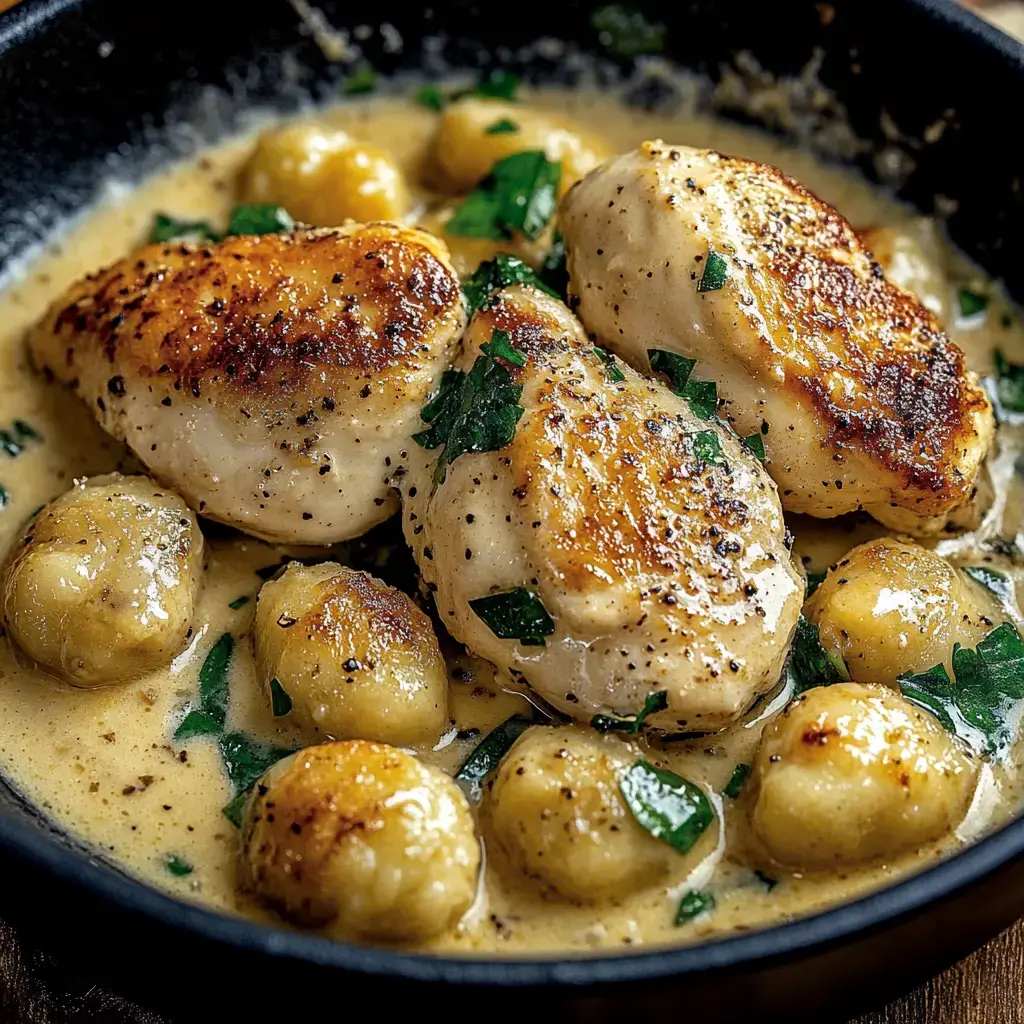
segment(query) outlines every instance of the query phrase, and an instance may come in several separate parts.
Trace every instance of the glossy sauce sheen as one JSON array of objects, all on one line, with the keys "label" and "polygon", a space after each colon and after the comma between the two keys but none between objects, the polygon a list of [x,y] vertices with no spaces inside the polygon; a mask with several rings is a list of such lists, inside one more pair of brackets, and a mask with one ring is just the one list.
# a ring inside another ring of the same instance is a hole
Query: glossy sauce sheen
[{"label": "glossy sauce sheen", "polygon": [[[240,889],[237,865],[238,832],[220,812],[233,794],[215,743],[201,737],[177,744],[171,736],[196,688],[198,670],[211,645],[226,631],[235,637],[228,725],[284,747],[298,743],[274,718],[255,680],[250,632],[261,569],[300,549],[286,549],[220,530],[208,530],[205,574],[191,644],[167,670],[129,683],[90,691],[72,689],[30,666],[5,642],[0,648],[0,771],[46,814],[130,872],[165,890],[212,907],[280,923]],[[803,915],[925,866],[1019,809],[1017,768],[1012,764],[985,772],[975,802],[956,834],[891,863],[824,875],[756,874],[745,849],[748,808],[744,799],[718,798],[715,824],[700,846],[704,859],[685,858],[659,883],[611,904],[587,907],[545,900],[526,878],[515,880],[487,864],[477,900],[458,928],[427,944],[431,948],[470,953],[570,950],[691,942]],[[69,283],[133,251],[145,237],[155,210],[223,223],[235,201],[234,176],[253,144],[243,139],[104,203],[28,269],[0,300],[0,426],[24,419],[43,436],[14,460],[0,456],[0,482],[12,497],[0,513],[0,543],[5,547],[34,509],[66,490],[75,478],[134,466],[73,395],[31,371],[22,343],[24,333]],[[567,114],[621,151],[658,137],[776,164],[835,206],[857,227],[902,224],[910,214],[856,179],[766,138],[710,121],[661,117],[622,107],[612,98],[565,94],[532,97],[532,101]],[[472,656],[449,658],[451,727],[427,759],[452,773],[485,734],[511,714],[530,710],[520,687]],[[406,101],[381,99],[339,107],[321,118],[394,155],[414,183],[437,116]],[[737,763],[751,764],[764,721],[780,704],[760,706],[726,734],[662,745],[652,756],[687,778],[721,794]],[[972,368],[988,373],[994,346],[1020,362],[1024,356],[1024,332],[992,285],[993,299],[981,322],[947,324]],[[856,544],[887,531],[863,516],[830,522],[787,516],[808,568],[823,569]],[[999,454],[991,462],[997,494],[985,531],[1013,539],[1020,524],[1020,485],[1013,472],[1017,438],[1004,427]],[[672,922],[681,893],[711,883],[717,895],[716,913],[678,929]],[[961,564],[977,561],[975,537],[939,540],[939,550]],[[950,254],[948,308],[954,308],[956,282],[979,285],[978,274]],[[179,878],[166,867],[173,856],[195,868]]]}]

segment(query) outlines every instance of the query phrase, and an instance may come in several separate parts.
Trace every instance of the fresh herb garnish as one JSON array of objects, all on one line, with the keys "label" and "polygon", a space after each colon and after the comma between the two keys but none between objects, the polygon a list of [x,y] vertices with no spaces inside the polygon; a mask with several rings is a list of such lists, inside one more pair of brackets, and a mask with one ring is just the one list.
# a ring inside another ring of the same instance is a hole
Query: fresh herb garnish
[{"label": "fresh herb garnish", "polygon": [[707,255],[702,275],[697,284],[698,294],[722,289],[728,277],[728,265],[724,256],[712,250]]},{"label": "fresh herb garnish", "polygon": [[342,85],[342,93],[346,95],[358,95],[372,92],[376,86],[377,72],[368,62],[363,62],[346,78]]},{"label": "fresh herb garnish", "polygon": [[690,377],[697,361],[666,350],[652,349],[648,351],[651,370],[667,377],[670,389],[678,396],[687,399],[694,415],[703,420],[713,419],[717,411],[717,387],[715,381],[692,381]]},{"label": "fresh herb garnish", "polygon": [[192,873],[194,869],[192,865],[185,859],[176,855],[168,855],[164,861],[164,865],[171,874],[177,877],[183,877]]},{"label": "fresh herb garnish", "polygon": [[723,790],[723,794],[727,797],[733,799],[737,798],[742,791],[752,771],[752,766],[744,763],[739,763],[736,766],[729,780]]},{"label": "fresh herb garnish", "polygon": [[226,771],[236,791],[235,797],[221,810],[236,826],[240,825],[241,813],[248,792],[270,767],[294,751],[274,748],[255,740],[242,732],[232,732],[222,736],[219,741],[219,747]]},{"label": "fresh herb garnish", "polygon": [[8,457],[14,458],[20,455],[25,447],[18,441],[14,437],[9,431],[0,429],[0,447]]},{"label": "fresh herb garnish", "polygon": [[715,896],[708,890],[691,890],[683,895],[678,906],[674,920],[675,926],[680,926],[709,913],[715,908]]},{"label": "fresh herb garnish", "polygon": [[959,736],[975,748],[996,756],[1003,754],[1012,741],[1010,721],[1019,709],[1018,702],[1024,698],[1024,643],[1013,625],[1006,621],[981,639],[974,651],[954,643],[952,661],[955,686],[942,663],[922,673],[905,673],[898,678],[903,697],[933,714],[948,731]]},{"label": "fresh herb garnish", "polygon": [[763,463],[766,459],[766,455],[763,438],[760,432],[757,432],[741,439],[741,443],[750,451],[754,454],[757,459]]},{"label": "fresh herb garnish", "polygon": [[484,134],[491,135],[518,133],[519,127],[517,123],[507,118],[498,120],[487,127]]},{"label": "fresh herb garnish", "polygon": [[15,419],[10,429],[0,429],[0,448],[7,456],[14,458],[20,455],[25,450],[26,442],[43,440],[41,434],[25,421],[20,419]]},{"label": "fresh herb garnish", "polygon": [[708,798],[699,787],[671,771],[656,768],[645,760],[638,759],[623,775],[620,781],[620,790],[629,809],[640,825],[654,837],[663,841],[681,853],[688,852],[714,820],[714,813]]},{"label": "fresh herb garnish", "polygon": [[806,590],[805,599],[811,597],[819,586],[827,578],[827,572],[806,571]]},{"label": "fresh herb garnish", "polygon": [[463,785],[470,799],[479,799],[482,793],[482,782],[497,766],[518,737],[533,723],[527,718],[518,714],[507,719],[490,732],[472,751],[455,774],[454,778]]},{"label": "fresh herb garnish", "polygon": [[508,332],[498,329],[493,329],[490,341],[480,345],[481,351],[493,358],[501,358],[518,367],[526,366],[527,356],[514,347],[511,342],[511,337]]},{"label": "fresh herb garnish", "polygon": [[463,454],[499,450],[510,444],[514,437],[516,426],[524,411],[518,404],[524,387],[514,382],[508,370],[488,354],[477,356],[471,371],[448,370],[443,373],[438,395],[421,410],[421,419],[429,425],[428,429],[413,435],[413,440],[429,451],[444,445],[434,469],[435,487],[445,481],[448,466]]},{"label": "fresh herb garnish", "polygon": [[775,878],[766,874],[760,870],[755,869],[753,873],[759,882],[765,886],[767,892],[770,893],[779,883],[778,879]]},{"label": "fresh herb garnish", "polygon": [[707,465],[716,465],[721,463],[724,458],[719,438],[715,431],[707,430],[698,432],[694,437],[693,444],[694,454],[700,464]]},{"label": "fresh herb garnish", "polygon": [[515,100],[517,91],[521,83],[520,76],[502,69],[493,69],[489,74],[482,78],[474,88],[473,93],[480,96],[511,101]]},{"label": "fresh herb garnish", "polygon": [[461,284],[469,318],[487,305],[493,295],[505,287],[515,284],[522,284],[538,288],[556,298],[561,297],[543,282],[530,266],[518,258],[507,253],[499,253],[491,260],[482,262],[473,273]]},{"label": "fresh herb garnish", "polygon": [[620,383],[625,381],[625,375],[619,367],[613,354],[599,347],[594,347],[593,351],[605,365],[607,381],[611,383]]},{"label": "fresh herb garnish", "polygon": [[266,581],[274,577],[283,567],[287,562],[283,560],[274,564],[261,567],[254,570],[254,572],[261,580]]},{"label": "fresh herb garnish", "polygon": [[181,740],[203,735],[215,735],[222,732],[226,721],[229,690],[228,683],[228,670],[233,649],[233,639],[230,633],[224,633],[209,651],[199,672],[199,688],[198,707],[188,713],[174,733],[174,739]]},{"label": "fresh herb garnish", "polygon": [[566,252],[564,240],[561,231],[555,231],[551,247],[548,251],[538,272],[541,279],[548,288],[559,298],[564,299],[567,295],[569,279],[566,263]]},{"label": "fresh herb garnish", "polygon": [[272,678],[269,685],[273,716],[275,717],[282,717],[287,715],[292,711],[293,704],[292,700],[277,678]]},{"label": "fresh herb garnish", "polygon": [[1015,600],[1016,595],[1015,586],[1008,576],[1003,573],[984,566],[963,566],[960,571],[987,589],[1003,602]]},{"label": "fresh herb garnish", "polygon": [[4,508],[11,501],[11,493],[2,485],[0,485],[0,509]]},{"label": "fresh herb garnish", "polygon": [[990,297],[967,288],[960,288],[957,293],[958,304],[960,315],[965,318],[975,317],[982,313],[988,306],[990,302]]},{"label": "fresh herb garnish", "polygon": [[637,714],[625,717],[611,715],[597,714],[592,717],[590,724],[597,731],[603,733],[614,731],[622,732],[628,735],[637,735],[644,721],[649,715],[657,713],[666,709],[668,705],[668,696],[667,691],[658,691],[647,696],[641,709]]},{"label": "fresh herb garnish", "polygon": [[172,241],[214,242],[219,240],[220,236],[207,221],[188,221],[179,219],[163,213],[159,213],[154,216],[148,240],[151,244]]},{"label": "fresh herb garnish", "polygon": [[820,642],[818,625],[800,616],[797,623],[789,663],[789,676],[793,684],[793,696],[797,696],[809,689],[849,681],[849,672],[841,656],[826,651]]},{"label": "fresh herb garnish", "polygon": [[591,15],[590,24],[598,33],[599,42],[612,54],[625,58],[634,58],[641,55],[661,53],[665,48],[666,29],[663,24],[650,21],[643,13],[628,5],[612,4],[597,8]]},{"label": "fresh herb garnish", "polygon": [[291,231],[295,225],[294,220],[283,207],[271,203],[263,204],[255,203],[236,206],[230,216],[227,235],[258,235],[278,233]]},{"label": "fresh herb garnish", "polygon": [[532,241],[542,233],[555,211],[557,186],[561,175],[560,161],[550,161],[542,150],[523,150],[497,161],[486,180],[466,197],[446,224],[446,230],[453,235],[504,241],[512,237],[511,232],[516,231]]},{"label": "fresh herb garnish", "polygon": [[14,431],[19,438],[23,440],[42,440],[42,436],[37,430],[24,420],[16,419],[13,424]]},{"label": "fresh herb garnish", "polygon": [[418,104],[424,107],[438,112],[444,109],[447,102],[445,95],[441,89],[435,85],[425,85],[419,89],[415,95],[415,99]]},{"label": "fresh herb garnish", "polygon": [[994,353],[994,359],[997,377],[996,383],[999,402],[1005,409],[1015,412],[1024,412],[1024,366],[1008,362],[1002,352],[997,349]]},{"label": "fresh herb garnish", "polygon": [[514,589],[489,595],[469,601],[470,607],[498,639],[516,640],[523,646],[546,646],[545,637],[554,633],[554,622],[536,593],[522,586]]},{"label": "fresh herb garnish", "polygon": [[238,610],[249,602],[250,598],[248,595],[242,595],[229,603],[228,607],[232,610]]}]

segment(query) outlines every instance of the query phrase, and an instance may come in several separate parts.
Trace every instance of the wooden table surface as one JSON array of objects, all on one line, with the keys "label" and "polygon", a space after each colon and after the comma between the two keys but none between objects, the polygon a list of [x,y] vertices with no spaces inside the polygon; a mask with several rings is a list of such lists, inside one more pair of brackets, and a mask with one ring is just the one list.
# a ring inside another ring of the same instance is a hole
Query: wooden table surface
[{"label": "wooden table surface", "polygon": [[[1024,1024],[1024,921],[1021,921],[966,959],[895,1002],[857,1018],[849,1024]],[[119,1024],[160,1024],[157,1018],[89,984],[88,979],[55,977],[50,965],[36,953],[23,949],[12,931],[0,922],[0,1024],[65,1024],[102,1021]],[[1024,40],[1024,0],[1004,0],[986,4],[985,0],[964,0],[1002,28]],[[1,12],[18,0],[0,0]]]}]

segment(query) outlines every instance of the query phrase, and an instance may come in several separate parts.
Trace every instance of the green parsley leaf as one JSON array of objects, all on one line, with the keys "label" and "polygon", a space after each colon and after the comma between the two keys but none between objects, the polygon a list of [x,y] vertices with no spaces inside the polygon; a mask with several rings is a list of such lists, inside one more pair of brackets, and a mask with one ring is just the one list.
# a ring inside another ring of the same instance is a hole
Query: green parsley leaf
[{"label": "green parsley leaf", "polygon": [[16,419],[13,424],[14,431],[20,440],[42,440],[42,435],[33,427],[25,421],[20,419]]},{"label": "green parsley leaf", "polygon": [[708,430],[699,432],[694,436],[693,447],[694,454],[699,463],[706,465],[716,465],[721,463],[724,458],[719,438],[715,431]]},{"label": "green parsley leaf", "polygon": [[620,790],[629,809],[639,824],[654,837],[663,841],[681,853],[688,852],[714,820],[714,813],[708,798],[699,787],[671,771],[656,768],[645,760],[638,759],[623,775],[620,781]]},{"label": "green parsley leaf", "polygon": [[377,72],[368,62],[363,62],[355,68],[343,82],[341,90],[344,95],[358,95],[370,93],[376,88]]},{"label": "green parsley leaf", "polygon": [[0,447],[8,457],[15,458],[23,452],[24,447],[8,430],[0,430]]},{"label": "green parsley leaf", "polygon": [[958,304],[960,315],[965,318],[978,316],[988,307],[990,300],[989,296],[964,288],[960,288],[957,293]]},{"label": "green parsley leaf", "polygon": [[678,906],[674,920],[675,926],[680,926],[712,912],[715,907],[715,896],[708,890],[691,890],[683,895]]},{"label": "green parsley leaf", "polygon": [[447,102],[445,95],[438,86],[429,84],[420,88],[415,95],[415,99],[418,104],[430,110],[439,111],[443,110]]},{"label": "green parsley leaf", "polygon": [[613,55],[625,58],[634,58],[641,55],[662,53],[665,47],[666,29],[662,23],[649,21],[643,13],[630,6],[621,4],[610,4],[598,8],[591,14],[590,24],[598,33],[599,42]]},{"label": "green parsley leaf", "polygon": [[164,861],[164,865],[171,874],[177,877],[183,877],[192,873],[194,869],[192,865],[186,860],[176,855],[168,855]]},{"label": "green parsley leaf", "polygon": [[1003,573],[984,566],[963,566],[960,571],[983,586],[995,595],[1001,602],[1014,601],[1016,597],[1015,586],[1008,576]]},{"label": "green parsley leaf", "polygon": [[805,599],[813,595],[816,590],[827,576],[827,572],[806,571],[806,577],[807,578]]},{"label": "green parsley leaf", "polygon": [[723,795],[732,799],[736,799],[742,791],[752,771],[752,766],[744,763],[739,763],[736,766],[729,780],[723,790]]},{"label": "green parsley leaf", "polygon": [[994,353],[994,359],[997,376],[997,393],[1000,404],[1006,409],[1015,412],[1024,412],[1024,366],[1008,362],[1002,352],[997,349]]},{"label": "green parsley leaf", "polygon": [[469,318],[487,305],[493,295],[505,287],[514,284],[522,284],[535,287],[556,298],[561,297],[543,282],[530,266],[515,256],[505,253],[497,253],[492,260],[482,262],[472,274],[461,284]]},{"label": "green parsley leaf", "polygon": [[752,452],[759,461],[764,462],[766,458],[764,443],[761,433],[757,432],[741,439],[742,444]]},{"label": "green parsley leaf", "polygon": [[11,493],[2,485],[0,485],[0,510],[11,502]]},{"label": "green parsley leaf", "polygon": [[552,245],[545,257],[539,271],[540,278],[555,296],[564,300],[567,295],[569,279],[566,264],[566,251],[563,237],[560,231],[555,231]]},{"label": "green parsley leaf", "polygon": [[641,709],[637,714],[627,717],[599,714],[593,716],[590,722],[591,726],[600,733],[606,733],[612,731],[618,731],[630,735],[637,735],[645,719],[650,715],[665,710],[668,705],[668,696],[667,691],[658,691],[647,696]]},{"label": "green parsley leaf", "polygon": [[502,69],[494,69],[475,86],[473,93],[480,96],[511,101],[515,100],[517,91],[521,83],[520,76]]},{"label": "green parsley leaf", "polygon": [[500,119],[489,125],[485,131],[485,134],[490,135],[507,134],[518,133],[519,127],[517,123],[509,119]]},{"label": "green parsley leaf", "polygon": [[438,395],[421,410],[421,419],[429,425],[428,429],[413,435],[413,440],[428,451],[444,446],[435,466],[434,476],[435,486],[444,482],[448,466],[461,456],[468,453],[500,450],[512,442],[518,422],[524,411],[518,403],[524,387],[514,382],[508,370],[489,355],[481,354],[470,371],[448,370],[443,373]]},{"label": "green parsley leaf", "polygon": [[200,670],[199,681],[198,707],[189,712],[175,731],[174,738],[179,741],[201,735],[220,734],[226,721],[229,691],[227,674],[233,649],[233,639],[230,633],[224,633],[209,651]]},{"label": "green parsley leaf", "polygon": [[241,828],[244,808],[251,792],[251,788],[236,794],[222,809],[222,814],[237,828]]},{"label": "green parsley leaf", "polygon": [[192,221],[182,220],[163,213],[157,213],[154,217],[148,239],[149,243],[157,243],[173,241],[210,242],[220,241],[220,236],[207,221]]},{"label": "green parsley leaf", "polygon": [[242,595],[229,603],[228,607],[232,610],[237,610],[243,607],[249,602],[250,598],[248,595]]},{"label": "green parsley leaf", "polygon": [[502,358],[514,365],[520,367],[525,366],[527,362],[527,356],[515,348],[511,342],[511,337],[508,332],[498,329],[493,329],[490,341],[480,345],[481,351],[493,358]]},{"label": "green parsley leaf", "polygon": [[963,739],[977,750],[984,750],[993,756],[1002,756],[1012,741],[1011,721],[1019,715],[1021,701],[1024,697],[1024,643],[1013,624],[1005,622],[983,637],[974,651],[954,643],[952,658],[955,686],[942,664],[921,673],[905,673],[898,678],[903,696],[933,714],[947,730]]},{"label": "green parsley leaf", "polygon": [[697,361],[666,350],[652,349],[648,351],[651,370],[667,377],[670,389],[678,396],[687,400],[694,415],[703,420],[713,419],[717,411],[717,387],[715,381],[694,381],[689,378]]},{"label": "green parsley leaf", "polygon": [[257,782],[271,766],[294,751],[269,746],[256,740],[244,733],[235,731],[224,735],[219,740],[220,751],[229,778],[237,791],[241,792],[248,789]]},{"label": "green parsley leaf", "polygon": [[294,220],[283,207],[275,204],[242,204],[235,207],[230,216],[227,235],[254,235],[271,234],[291,231],[295,225]]},{"label": "green parsley leaf", "polygon": [[728,277],[728,265],[724,256],[712,250],[707,255],[702,275],[698,282],[697,288],[698,294],[722,289]]},{"label": "green parsley leaf", "polygon": [[809,689],[849,681],[849,673],[842,658],[825,650],[820,642],[818,626],[800,616],[798,620],[791,652],[788,671],[793,684],[793,696],[797,696]]},{"label": "green parsley leaf", "polygon": [[286,716],[291,712],[293,705],[292,700],[277,678],[272,678],[269,685],[272,707],[273,716],[276,718]]},{"label": "green parsley leaf", "polygon": [[625,375],[619,367],[613,354],[599,347],[594,347],[593,351],[604,364],[606,369],[606,376],[609,383],[620,383],[625,381]]},{"label": "green parsley leaf", "polygon": [[490,176],[466,197],[446,224],[446,230],[453,235],[506,241],[515,230],[532,241],[542,233],[555,211],[557,186],[561,175],[560,161],[550,161],[542,150],[524,150],[505,157],[494,164]]},{"label": "green parsley leaf", "polygon": [[518,714],[507,719],[490,732],[472,751],[455,774],[455,780],[462,783],[469,799],[478,800],[482,794],[482,784],[485,779],[497,766],[519,736],[532,724],[530,719]]},{"label": "green parsley leaf", "polygon": [[554,633],[554,622],[536,593],[523,587],[485,596],[469,601],[470,607],[498,639],[517,640],[522,646],[544,646],[546,642],[544,638]]}]

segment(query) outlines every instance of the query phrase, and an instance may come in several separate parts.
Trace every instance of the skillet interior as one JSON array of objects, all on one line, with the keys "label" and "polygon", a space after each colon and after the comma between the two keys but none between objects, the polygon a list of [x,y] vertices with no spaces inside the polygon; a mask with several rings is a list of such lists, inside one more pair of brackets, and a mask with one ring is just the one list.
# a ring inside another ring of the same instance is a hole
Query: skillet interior
[{"label": "skillet interior", "polygon": [[[336,1003],[337,979],[310,965],[356,971],[368,985],[387,976],[389,994],[398,994],[400,981],[456,982],[486,987],[511,984],[527,999],[538,986],[563,985],[559,999],[622,997],[630,1007],[661,1005],[670,975],[683,987],[687,1008],[713,1007],[721,1018],[725,991],[740,1017],[772,1011],[850,1014],[857,1000],[835,1003],[855,976],[897,987],[950,960],[1024,910],[1014,902],[1014,878],[999,872],[1024,848],[1024,822],[1018,822],[946,864],[887,891],[805,922],[699,948],[593,961],[476,963],[397,956],[264,929],[177,904],[87,857],[4,791],[0,839],[11,857],[8,878],[19,878],[2,910],[26,920],[45,939],[155,1004],[180,1005],[202,993],[204,1007],[289,1006],[296,995],[306,1003]],[[99,0],[85,4],[26,1],[0,24],[0,180],[0,269],[90,200],[100,179],[111,172],[128,178],[231,130],[253,102],[292,107],[305,95],[328,96],[341,73],[297,30],[294,12],[284,3],[248,5],[244,14],[207,11],[191,0],[164,12]],[[887,169],[903,170],[901,193],[929,213],[938,194],[957,204],[948,224],[956,242],[1019,295],[1023,211],[1011,148],[1001,144],[1003,99],[1019,94],[1024,78],[1020,49],[946,4],[870,1],[827,9],[814,5],[697,4],[657,13],[670,26],[670,52],[680,63],[714,77],[743,50],[776,75],[797,75],[821,46],[821,80],[837,92],[858,135],[869,143],[857,159],[869,177]],[[448,4],[431,16],[396,5],[387,17],[407,43],[401,54],[385,54],[378,34],[366,46],[368,58],[383,72],[430,65],[419,40],[447,32],[444,53],[455,67],[494,62],[488,43],[516,49],[543,34],[596,47],[580,5],[547,8],[527,2],[493,22],[472,16],[470,4]],[[541,80],[566,80],[566,64],[534,56],[519,69]],[[270,985],[237,984],[267,954],[276,958]],[[942,118],[950,125],[931,146],[915,141]],[[323,5],[336,25],[347,23],[342,4]],[[645,103],[663,98],[650,85],[636,90]],[[858,989],[865,998],[881,998],[883,984]],[[96,921],[102,928],[101,942],[90,939]]]}]

